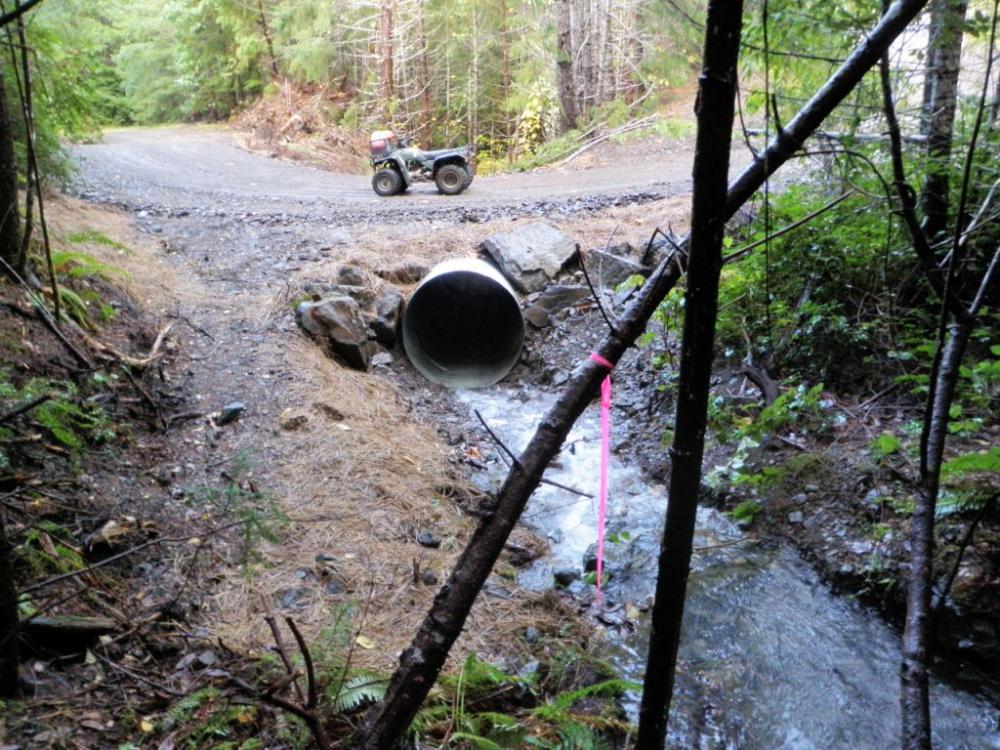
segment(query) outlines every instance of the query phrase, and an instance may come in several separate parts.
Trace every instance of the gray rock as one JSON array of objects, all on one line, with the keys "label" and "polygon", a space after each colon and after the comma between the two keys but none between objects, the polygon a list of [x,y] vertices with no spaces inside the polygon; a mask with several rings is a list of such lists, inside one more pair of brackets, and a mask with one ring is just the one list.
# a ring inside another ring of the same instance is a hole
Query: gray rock
[{"label": "gray rock", "polygon": [[362,271],[357,267],[349,265],[345,265],[338,268],[337,279],[338,283],[346,285],[359,287],[364,286],[365,282]]},{"label": "gray rock", "polygon": [[290,588],[281,593],[280,602],[282,608],[291,610],[304,608],[308,604],[309,598],[309,593],[305,589],[297,588]]},{"label": "gray rock", "polygon": [[642,253],[638,250],[629,242],[623,242],[607,247],[605,251],[617,256],[639,260],[641,260]]},{"label": "gray rock", "polygon": [[791,524],[799,524],[803,522],[804,516],[803,512],[799,511],[794,511],[788,514],[788,522]]},{"label": "gray rock", "polygon": [[805,504],[808,500],[808,496],[804,493],[799,493],[792,497],[792,501],[797,505],[801,505]]},{"label": "gray rock", "polygon": [[522,226],[507,234],[495,235],[481,242],[479,246],[480,251],[492,260],[518,292],[525,293],[543,290],[577,254],[577,247],[572,239],[551,225],[539,222]]},{"label": "gray rock", "polygon": [[673,249],[671,245],[665,240],[661,238],[657,239],[643,247],[639,259],[639,263],[644,266],[654,268],[659,265],[662,261]]},{"label": "gray rock", "polygon": [[843,563],[839,568],[839,574],[846,576],[852,575],[855,571],[855,566],[849,563]]},{"label": "gray rock", "polygon": [[421,582],[426,585],[434,585],[438,583],[438,579],[436,574],[430,570],[424,570],[421,575]]},{"label": "gray rock", "polygon": [[390,289],[378,297],[373,304],[374,314],[369,322],[371,329],[374,333],[377,341],[387,347],[393,347],[398,339],[404,306],[404,300],[402,294],[394,289]]},{"label": "gray rock", "polygon": [[343,582],[335,578],[330,578],[324,586],[324,592],[328,595],[334,596],[344,592],[344,586]]},{"label": "gray rock", "polygon": [[382,351],[377,353],[372,356],[371,361],[372,366],[388,366],[393,362],[394,358],[389,352]]},{"label": "gray rock", "polygon": [[418,282],[427,274],[429,270],[427,266],[414,263],[411,263],[386,269],[377,269],[376,274],[382,278],[393,283],[406,284],[413,284]]},{"label": "gray rock", "polygon": [[575,568],[560,568],[553,571],[553,576],[556,584],[562,587],[568,586],[572,583],[580,578],[580,571]]},{"label": "gray rock", "polygon": [[236,401],[225,405],[221,410],[219,416],[216,420],[216,425],[225,425],[237,420],[246,411],[246,405],[242,402]]},{"label": "gray rock", "polygon": [[373,345],[369,340],[369,333],[356,300],[344,295],[338,295],[316,302],[304,302],[299,305],[296,316],[298,324],[331,353],[341,357],[349,366],[366,371],[370,370]]},{"label": "gray rock", "polygon": [[859,555],[865,555],[871,553],[874,549],[874,544],[869,541],[857,541],[848,545],[848,549],[854,554]]},{"label": "gray rock", "polygon": [[543,328],[551,324],[551,314],[576,304],[582,300],[589,298],[591,292],[586,286],[574,285],[549,285],[524,312],[525,319],[537,328]]},{"label": "gray rock", "polygon": [[537,643],[541,638],[541,632],[536,628],[532,626],[528,626],[525,630],[523,636],[525,641],[532,644]]},{"label": "gray rock", "polygon": [[438,548],[441,544],[441,538],[427,530],[419,532],[417,538],[417,542],[422,546],[430,548]]},{"label": "gray rock", "polygon": [[597,287],[608,288],[616,287],[630,277],[635,275],[648,276],[651,269],[627,258],[618,256],[599,250],[592,250],[586,255],[587,269],[592,281]]}]

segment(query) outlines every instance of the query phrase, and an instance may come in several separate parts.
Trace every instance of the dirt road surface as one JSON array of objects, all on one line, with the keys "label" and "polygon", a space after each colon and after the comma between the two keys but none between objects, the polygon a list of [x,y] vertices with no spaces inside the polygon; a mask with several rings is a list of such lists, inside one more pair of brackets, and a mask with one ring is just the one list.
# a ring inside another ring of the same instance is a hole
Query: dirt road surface
[{"label": "dirt road surface", "polygon": [[405,195],[379,199],[371,189],[369,176],[340,174],[297,163],[289,163],[247,152],[238,147],[233,132],[215,127],[179,126],[144,130],[109,131],[101,144],[78,146],[75,152],[83,163],[89,193],[131,206],[146,206],[182,210],[210,209],[300,214],[304,212],[338,217],[345,212],[380,216],[419,212],[432,214],[469,209],[479,214],[498,208],[512,209],[526,203],[565,208],[582,202],[589,205],[619,202],[624,198],[647,201],[688,191],[690,180],[692,151],[688,141],[662,141],[635,147],[635,153],[626,162],[609,163],[582,170],[570,167],[476,178],[468,190],[459,197],[440,196],[432,183],[417,183]]}]

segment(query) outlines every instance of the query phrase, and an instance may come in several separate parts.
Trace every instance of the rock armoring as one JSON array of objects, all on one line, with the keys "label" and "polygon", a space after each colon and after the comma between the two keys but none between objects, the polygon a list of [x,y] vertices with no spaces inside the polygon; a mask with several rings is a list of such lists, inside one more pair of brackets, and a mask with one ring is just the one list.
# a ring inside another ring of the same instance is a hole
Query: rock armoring
[{"label": "rock armoring", "polygon": [[508,233],[495,235],[481,242],[478,247],[481,253],[495,264],[518,293],[524,294],[541,291],[558,276],[561,271],[577,256],[578,246],[570,237],[551,225],[541,222],[534,222],[518,228]]},{"label": "rock armoring", "polygon": [[371,358],[375,351],[375,345],[371,339],[372,335],[362,315],[360,306],[354,299],[346,295],[334,295],[318,301],[300,303],[296,311],[296,319],[301,328],[321,344],[328,353],[339,357],[350,366],[356,369],[367,371],[371,369]]}]

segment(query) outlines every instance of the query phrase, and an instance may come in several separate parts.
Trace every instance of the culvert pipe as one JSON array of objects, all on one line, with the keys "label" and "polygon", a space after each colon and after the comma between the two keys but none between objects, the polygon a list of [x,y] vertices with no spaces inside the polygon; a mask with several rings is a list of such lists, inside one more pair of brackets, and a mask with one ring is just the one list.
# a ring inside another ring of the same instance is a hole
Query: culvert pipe
[{"label": "culvert pipe", "polygon": [[413,292],[404,312],[402,327],[403,344],[408,357],[415,367],[431,381],[451,387],[486,387],[499,381],[514,367],[520,356],[525,332],[523,319],[516,294],[498,270],[484,261],[473,259],[454,259],[436,265]]}]

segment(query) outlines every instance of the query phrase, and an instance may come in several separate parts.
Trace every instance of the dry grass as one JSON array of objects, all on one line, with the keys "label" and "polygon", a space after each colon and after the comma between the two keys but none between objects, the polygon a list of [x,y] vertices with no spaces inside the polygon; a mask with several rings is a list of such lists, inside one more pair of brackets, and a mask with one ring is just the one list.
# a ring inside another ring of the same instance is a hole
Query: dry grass
[{"label": "dry grass", "polygon": [[681,196],[648,203],[615,207],[597,214],[498,220],[491,222],[441,226],[431,221],[406,232],[406,242],[401,244],[399,228],[395,226],[375,227],[354,239],[349,255],[324,260],[298,272],[290,281],[289,300],[307,282],[320,280],[329,282],[335,279],[338,269],[345,264],[355,264],[373,274],[411,264],[430,266],[450,258],[476,256],[476,244],[492,235],[509,231],[530,221],[545,221],[563,230],[585,249],[602,248],[610,240],[611,245],[627,241],[637,248],[646,244],[656,226],[665,229],[671,227],[679,233],[687,230],[690,196]]},{"label": "dry grass", "polygon": [[[147,313],[161,314],[175,305],[190,286],[179,284],[173,270],[161,257],[162,246],[158,243],[135,230],[130,213],[111,208],[95,206],[61,194],[53,194],[46,201],[46,217],[53,249],[84,253],[107,265],[125,272],[125,276],[113,275],[108,278]],[[40,238],[40,233],[36,227],[36,239]]]},{"label": "dry grass", "polygon": [[[355,664],[388,670],[411,638],[438,589],[414,580],[414,567],[433,571],[442,583],[473,530],[473,522],[448,495],[468,492],[449,461],[449,451],[429,428],[412,421],[405,401],[392,384],[378,377],[336,366],[308,341],[296,338],[284,347],[285,364],[297,374],[286,396],[296,405],[283,410],[279,422],[301,425],[294,431],[295,450],[286,453],[269,486],[293,520],[282,544],[265,549],[267,561],[248,578],[234,571],[216,595],[213,629],[230,644],[253,649],[270,641],[262,617],[268,607],[279,610],[281,594],[297,587],[309,592],[309,602],[295,613],[296,619],[311,637],[333,622],[337,606],[351,601],[366,613],[360,631],[375,647],[356,651]],[[511,598],[480,597],[455,658],[472,651],[487,655],[509,650],[528,624],[554,633],[560,629],[549,608],[536,608],[536,596],[519,592],[497,577],[493,579]],[[323,595],[318,553],[330,558],[334,577],[344,585],[343,594]],[[415,542],[420,530],[431,530],[442,539],[441,549],[425,549]]]}]

